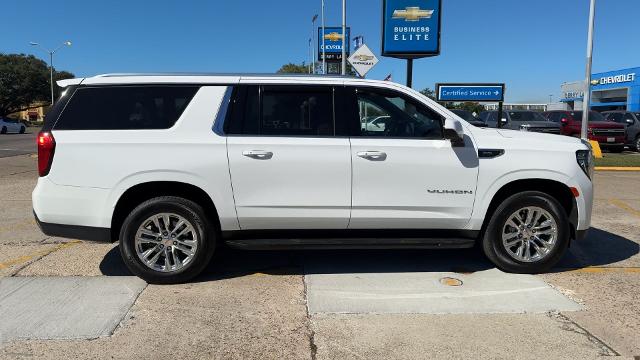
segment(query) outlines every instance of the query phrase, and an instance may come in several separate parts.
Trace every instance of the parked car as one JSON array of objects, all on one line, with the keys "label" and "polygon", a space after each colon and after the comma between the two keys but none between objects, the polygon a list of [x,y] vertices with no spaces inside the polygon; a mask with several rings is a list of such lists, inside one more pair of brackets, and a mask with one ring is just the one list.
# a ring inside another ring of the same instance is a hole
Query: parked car
[{"label": "parked car", "polygon": [[[606,149],[612,152],[623,152],[625,144],[625,129],[623,125],[611,121],[607,121],[601,114],[595,111],[590,111],[588,119],[588,138],[598,142],[601,148]],[[549,111],[544,113],[547,118],[554,123],[561,124],[561,134],[576,137],[581,137],[582,111]]]},{"label": "parked car", "polygon": [[362,130],[365,131],[384,132],[386,127],[386,124],[387,120],[391,117],[387,116],[375,116],[373,117],[365,120],[362,124]]},{"label": "parked car", "polygon": [[18,120],[6,118],[0,118],[0,134],[14,133],[18,133],[23,134],[26,130],[26,126]]},{"label": "parked car", "polygon": [[[539,132],[553,134],[560,134],[560,125],[549,121],[539,112],[526,110],[509,110],[507,111],[503,111],[501,128],[515,130],[522,130],[534,132]],[[480,119],[486,122],[489,127],[498,127],[498,111],[485,111],[480,114]]]},{"label": "parked car", "polygon": [[620,111],[610,111],[602,113],[607,120],[615,122],[621,124],[625,126],[626,142],[627,144],[640,153],[640,112]]},{"label": "parked car", "polygon": [[472,125],[479,127],[486,127],[489,125],[483,121],[473,115],[470,111],[461,109],[451,109],[450,111],[457,115]]},{"label": "parked car", "polygon": [[[593,161],[589,144],[574,138],[471,126],[417,91],[391,82],[339,77],[211,75],[138,75],[132,74],[62,80],[57,83],[66,90],[46,116],[44,127],[38,137],[38,181],[32,195],[35,219],[46,235],[88,240],[119,241],[123,261],[132,272],[151,283],[185,282],[201,272],[221,245],[243,249],[400,248],[468,248],[479,242],[489,260],[505,271],[524,273],[544,272],[560,260],[572,239],[582,239],[590,225],[593,197]],[[384,132],[361,129],[362,110],[371,106],[387,117]]]}]

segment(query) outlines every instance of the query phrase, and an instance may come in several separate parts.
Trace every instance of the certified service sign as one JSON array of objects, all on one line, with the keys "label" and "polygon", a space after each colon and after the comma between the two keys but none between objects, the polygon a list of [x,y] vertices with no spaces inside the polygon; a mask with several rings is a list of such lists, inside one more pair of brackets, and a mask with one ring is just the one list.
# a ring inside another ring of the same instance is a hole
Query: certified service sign
[{"label": "certified service sign", "polygon": [[367,45],[363,44],[347,59],[351,65],[357,71],[360,76],[364,77],[379,61]]},{"label": "certified service sign", "polygon": [[441,0],[383,0],[383,30],[382,55],[399,58],[418,58],[440,55],[440,34]]}]

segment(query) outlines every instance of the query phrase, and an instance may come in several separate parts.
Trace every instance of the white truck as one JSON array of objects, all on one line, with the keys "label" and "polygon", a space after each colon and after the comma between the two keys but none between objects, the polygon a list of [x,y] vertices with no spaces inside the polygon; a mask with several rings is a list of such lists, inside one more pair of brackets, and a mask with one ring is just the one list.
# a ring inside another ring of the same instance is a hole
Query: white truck
[{"label": "white truck", "polygon": [[[474,127],[420,93],[395,83],[343,77],[267,75],[173,75],[115,74],[59,81],[66,90],[46,117],[45,125],[38,137],[39,180],[33,194],[34,215],[44,234],[96,241],[119,241],[123,258],[130,271],[151,283],[185,282],[200,273],[220,245],[244,249],[397,248],[468,248],[477,243],[496,266],[509,272],[534,273],[550,269],[562,256],[572,240],[584,237],[591,220],[593,160],[590,147],[578,139],[547,134]],[[366,114],[386,117],[384,131],[370,131],[360,125]]]}]

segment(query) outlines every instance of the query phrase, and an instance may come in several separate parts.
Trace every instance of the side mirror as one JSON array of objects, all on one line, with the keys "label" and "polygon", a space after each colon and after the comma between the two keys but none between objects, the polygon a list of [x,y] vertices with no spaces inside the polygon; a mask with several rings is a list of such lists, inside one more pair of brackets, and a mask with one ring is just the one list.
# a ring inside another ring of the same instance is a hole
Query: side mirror
[{"label": "side mirror", "polygon": [[501,121],[501,123],[507,123],[507,119],[506,118],[502,118]]},{"label": "side mirror", "polygon": [[461,123],[457,120],[450,118],[446,118],[444,125],[444,138],[450,140],[453,146],[464,146],[464,131]]}]

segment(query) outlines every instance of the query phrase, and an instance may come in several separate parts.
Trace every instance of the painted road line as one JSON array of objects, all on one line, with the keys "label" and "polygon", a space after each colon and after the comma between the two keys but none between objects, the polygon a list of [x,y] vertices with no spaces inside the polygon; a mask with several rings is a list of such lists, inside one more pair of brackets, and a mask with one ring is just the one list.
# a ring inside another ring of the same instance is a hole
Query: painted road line
[{"label": "painted road line", "polygon": [[600,274],[620,273],[631,274],[640,273],[640,267],[584,267],[586,268],[568,269],[556,269],[568,273],[579,273]]},{"label": "painted road line", "polygon": [[603,167],[597,166],[596,165],[595,170],[600,171],[640,171],[640,167]]},{"label": "painted road line", "polygon": [[626,211],[638,217],[640,217],[640,211],[638,210],[637,210],[621,200],[617,199],[610,199],[609,202],[613,205]]},{"label": "painted road line", "polygon": [[23,256],[0,263],[0,270],[8,268],[12,266],[23,264],[36,258],[40,258],[55,252],[75,245],[82,242],[80,240],[76,240],[70,242],[58,245],[52,248],[46,250],[42,250]]}]

